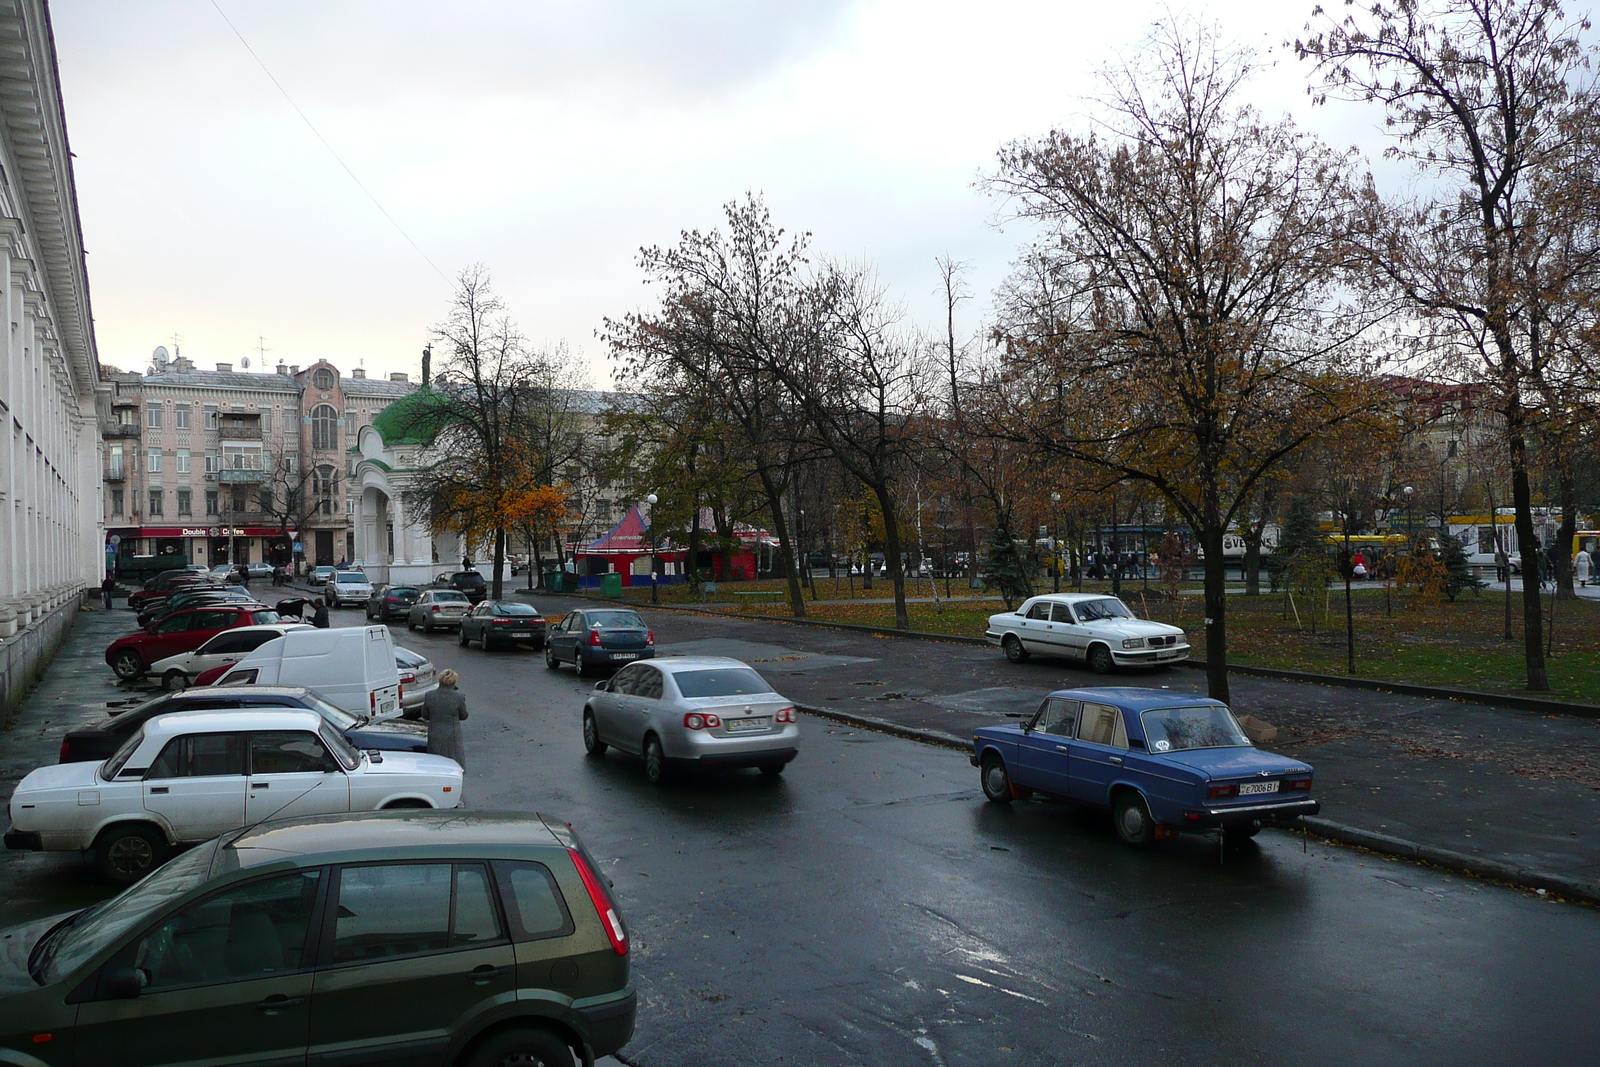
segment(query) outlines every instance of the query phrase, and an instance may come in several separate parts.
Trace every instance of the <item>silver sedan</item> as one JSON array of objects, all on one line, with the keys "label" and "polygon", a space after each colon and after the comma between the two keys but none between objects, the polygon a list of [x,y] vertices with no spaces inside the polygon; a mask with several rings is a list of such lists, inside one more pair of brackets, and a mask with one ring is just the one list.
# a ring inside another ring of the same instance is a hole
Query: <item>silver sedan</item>
[{"label": "silver sedan", "polygon": [[627,665],[606,681],[598,682],[583,711],[584,746],[591,757],[601,757],[609,746],[643,757],[647,780],[660,785],[674,768],[687,766],[756,767],[767,777],[777,777],[798,753],[797,713],[793,702],[775,692],[759,674],[741,661],[720,657],[668,657]]}]

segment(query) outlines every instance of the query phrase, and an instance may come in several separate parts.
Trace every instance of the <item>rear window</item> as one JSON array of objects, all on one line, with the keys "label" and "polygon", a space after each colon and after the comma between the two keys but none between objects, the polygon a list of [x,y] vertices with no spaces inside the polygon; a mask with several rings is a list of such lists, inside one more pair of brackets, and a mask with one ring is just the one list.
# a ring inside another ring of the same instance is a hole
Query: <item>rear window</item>
[{"label": "rear window", "polygon": [[502,602],[495,603],[494,609],[497,614],[512,616],[533,616],[538,614],[531,605],[518,602]]},{"label": "rear window", "polygon": [[511,925],[514,940],[521,941],[560,936],[570,933],[573,927],[560,892],[550,871],[542,863],[496,860],[494,867]]},{"label": "rear window", "polygon": [[462,593],[451,591],[439,591],[434,593],[433,599],[435,603],[446,602],[467,602],[467,598]]},{"label": "rear window", "polygon": [[280,616],[276,611],[270,610],[260,610],[252,613],[251,618],[254,624],[262,625],[273,624],[280,621]]},{"label": "rear window", "polygon": [[645,629],[645,624],[641,617],[632,611],[590,611],[585,614],[590,627],[619,628],[632,628]]},{"label": "rear window", "polygon": [[407,649],[396,647],[395,656],[397,666],[412,668],[424,665],[429,662],[426,657]]},{"label": "rear window", "polygon": [[772,687],[751,668],[716,668],[711,669],[676,672],[672,675],[683,697],[690,698],[736,696],[774,693]]},{"label": "rear window", "polygon": [[121,771],[133,753],[142,743],[144,739],[144,733],[142,727],[123,744],[104,765],[102,769],[102,777],[108,781],[115,779]]},{"label": "rear window", "polygon": [[1221,747],[1249,747],[1251,743],[1228,708],[1214,705],[1151,709],[1142,713],[1141,718],[1150,751],[1162,752]]},{"label": "rear window", "polygon": [[411,587],[390,587],[386,592],[386,596],[401,597],[410,597],[414,598],[420,595],[418,589]]}]

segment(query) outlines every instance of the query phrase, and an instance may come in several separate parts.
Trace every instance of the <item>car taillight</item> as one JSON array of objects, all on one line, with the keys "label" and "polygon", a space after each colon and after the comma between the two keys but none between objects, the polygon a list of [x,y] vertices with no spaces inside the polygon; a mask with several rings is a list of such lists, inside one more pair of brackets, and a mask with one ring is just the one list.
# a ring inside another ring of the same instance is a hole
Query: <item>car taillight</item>
[{"label": "car taillight", "polygon": [[625,956],[628,951],[626,933],[614,907],[609,900],[597,877],[578,850],[569,848],[569,854],[589,896],[613,949],[618,956]]},{"label": "car taillight", "polygon": [[686,728],[694,730],[716,728],[723,725],[718,715],[707,713],[686,713],[683,722]]},{"label": "car taillight", "polygon": [[593,647],[600,647],[602,643],[600,637],[598,630],[591,629],[589,637],[589,645]]},{"label": "car taillight", "polygon": [[62,763],[67,762],[70,747],[68,742],[64,740],[61,745],[58,756],[58,762]]},{"label": "car taillight", "polygon": [[1289,790],[1304,791],[1310,791],[1313,780],[1309,777],[1305,777],[1307,778],[1290,780],[1285,783]]},{"label": "car taillight", "polygon": [[1227,785],[1214,785],[1210,786],[1207,793],[1208,799],[1219,799],[1232,797],[1237,795],[1238,787],[1235,783]]},{"label": "car taillight", "polygon": [[374,716],[376,713],[376,692],[372,690],[369,694],[369,702],[370,710]]},{"label": "car taillight", "polygon": [[437,613],[440,611],[440,607],[437,605],[433,605],[430,609],[432,613]]},{"label": "car taillight", "polygon": [[797,721],[796,714],[796,710],[793,706],[777,710],[774,721],[778,723],[794,723]]},{"label": "car taillight", "polygon": [[654,642],[653,630],[651,631],[647,631],[647,638],[646,642],[647,646],[653,646]]}]

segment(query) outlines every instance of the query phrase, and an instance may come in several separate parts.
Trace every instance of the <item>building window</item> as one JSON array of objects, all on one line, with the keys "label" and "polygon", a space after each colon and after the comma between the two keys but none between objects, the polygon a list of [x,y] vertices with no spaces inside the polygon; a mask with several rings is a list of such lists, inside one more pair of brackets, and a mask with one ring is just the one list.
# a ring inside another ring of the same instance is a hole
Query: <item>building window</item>
[{"label": "building window", "polygon": [[219,494],[217,490],[206,490],[205,495],[206,516],[217,516],[219,513]]},{"label": "building window", "polygon": [[205,409],[204,413],[205,417],[205,428],[208,430],[216,430],[218,426],[219,415],[217,407],[209,404]]},{"label": "building window", "polygon": [[119,426],[132,426],[137,425],[137,409],[133,408],[119,408],[116,413]]},{"label": "building window", "polygon": [[241,513],[245,511],[247,507],[247,503],[246,490],[241,487],[235,487],[230,490],[230,508],[233,513]]},{"label": "building window", "polygon": [[220,455],[216,452],[209,451],[205,453],[205,472],[209,474],[213,474],[220,470]]},{"label": "building window", "polygon": [[337,449],[337,431],[338,415],[336,409],[330,405],[322,404],[313,408],[312,415],[312,449]]},{"label": "building window", "polygon": [[187,488],[179,488],[176,492],[177,510],[178,516],[192,516],[192,491]]},{"label": "building window", "polygon": [[162,427],[162,408],[153,402],[146,409],[146,424],[148,428],[154,429],[158,429]]},{"label": "building window", "polygon": [[191,428],[191,406],[186,403],[179,403],[175,409],[175,427],[180,430],[187,430]]},{"label": "building window", "polygon": [[274,511],[275,507],[274,492],[270,486],[263,486],[259,488],[258,497],[259,508],[262,512],[270,514]]},{"label": "building window", "polygon": [[110,445],[108,460],[108,476],[120,478],[125,477],[124,450],[121,444]]},{"label": "building window", "polygon": [[112,489],[110,492],[110,511],[113,516],[122,516],[124,508],[124,491],[121,489]]},{"label": "building window", "polygon": [[260,413],[260,430],[264,435],[271,432],[271,426],[272,414],[270,408],[263,408]]},{"label": "building window", "polygon": [[283,461],[284,470],[292,474],[298,472],[298,456],[292,453],[284,454]]},{"label": "building window", "polygon": [[161,516],[164,514],[163,503],[164,490],[158,489],[151,489],[149,492],[149,498],[148,516]]},{"label": "building window", "polygon": [[178,449],[176,452],[177,472],[180,474],[187,474],[191,473],[191,454],[189,449]]},{"label": "building window", "polygon": [[314,479],[314,492],[317,499],[316,510],[325,516],[334,514],[333,496],[336,490],[337,480],[336,469],[329,464],[316,468]]},{"label": "building window", "polygon": [[161,473],[163,469],[163,452],[159,449],[151,449],[147,454],[147,468],[149,473]]},{"label": "building window", "polygon": [[312,380],[314,388],[319,391],[329,391],[333,389],[335,380],[332,372],[326,368],[319,368],[313,373]]}]

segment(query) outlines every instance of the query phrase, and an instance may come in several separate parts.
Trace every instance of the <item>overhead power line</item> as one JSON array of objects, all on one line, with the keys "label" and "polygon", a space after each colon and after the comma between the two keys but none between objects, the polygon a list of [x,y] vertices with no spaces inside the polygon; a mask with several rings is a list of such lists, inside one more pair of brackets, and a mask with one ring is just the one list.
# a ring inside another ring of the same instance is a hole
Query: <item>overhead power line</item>
[{"label": "overhead power line", "polygon": [[427,254],[390,213],[360,179],[318,129],[264,62],[216,0],[210,0],[212,6],[273,84],[318,140],[356,185],[407,242],[440,277],[448,283],[452,280]]}]

